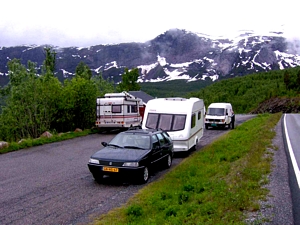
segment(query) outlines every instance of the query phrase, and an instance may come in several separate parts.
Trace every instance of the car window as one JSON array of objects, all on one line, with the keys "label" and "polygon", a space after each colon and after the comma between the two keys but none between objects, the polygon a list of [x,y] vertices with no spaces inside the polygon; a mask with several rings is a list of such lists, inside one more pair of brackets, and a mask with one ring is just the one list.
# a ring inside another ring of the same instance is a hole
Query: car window
[{"label": "car window", "polygon": [[154,149],[160,146],[159,141],[156,135],[152,135],[152,148]]},{"label": "car window", "polygon": [[170,136],[165,132],[162,133],[162,134],[165,138],[167,143],[171,143],[172,141]]},{"label": "car window", "polygon": [[148,135],[135,135],[136,139],[135,138],[135,142],[137,146],[138,147],[144,149],[149,149],[150,147],[150,136]]},{"label": "car window", "polygon": [[161,133],[158,133],[157,135],[159,142],[161,146],[165,145],[166,142],[165,139]]}]

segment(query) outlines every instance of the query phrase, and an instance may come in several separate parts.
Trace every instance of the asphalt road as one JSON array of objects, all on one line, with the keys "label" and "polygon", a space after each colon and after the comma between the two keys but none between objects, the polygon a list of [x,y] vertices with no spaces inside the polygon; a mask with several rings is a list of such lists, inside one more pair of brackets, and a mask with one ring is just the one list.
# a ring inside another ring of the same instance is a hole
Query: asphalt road
[{"label": "asphalt road", "polygon": [[289,181],[291,192],[293,207],[293,212],[294,224],[300,225],[300,169],[299,171],[300,165],[300,140],[299,136],[300,132],[300,114],[285,114],[283,118],[283,129],[285,136],[285,143],[286,155],[288,156],[289,170]]},{"label": "asphalt road", "polygon": [[[112,133],[110,134],[95,134],[60,142],[43,145],[0,155],[0,224],[3,225],[7,224],[12,225],[27,224],[85,224],[93,220],[95,217],[105,213],[114,208],[120,206],[141,189],[145,185],[137,185],[123,181],[107,178],[100,184],[94,181],[88,169],[87,164],[90,156],[96,151],[101,148],[101,141],[108,141],[116,135]],[[219,130],[211,129],[205,131],[204,135],[198,144],[197,151],[200,151],[202,147],[208,144],[229,130]],[[236,115],[236,126],[253,117],[253,115]],[[149,182],[153,182],[169,170],[162,171],[158,171],[150,177]],[[177,154],[173,161],[171,169],[182,161],[182,156]]]}]

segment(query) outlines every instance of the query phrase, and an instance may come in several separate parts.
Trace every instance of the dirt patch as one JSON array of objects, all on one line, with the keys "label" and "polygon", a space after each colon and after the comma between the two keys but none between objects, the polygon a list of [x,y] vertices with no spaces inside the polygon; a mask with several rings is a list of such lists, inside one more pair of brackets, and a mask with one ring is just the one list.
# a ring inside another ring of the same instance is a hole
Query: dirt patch
[{"label": "dirt patch", "polygon": [[249,113],[251,114],[270,113],[275,113],[279,112],[286,113],[299,113],[300,111],[300,97],[294,97],[290,98],[286,97],[275,97],[270,99],[269,99],[259,104],[259,106],[254,110]]}]

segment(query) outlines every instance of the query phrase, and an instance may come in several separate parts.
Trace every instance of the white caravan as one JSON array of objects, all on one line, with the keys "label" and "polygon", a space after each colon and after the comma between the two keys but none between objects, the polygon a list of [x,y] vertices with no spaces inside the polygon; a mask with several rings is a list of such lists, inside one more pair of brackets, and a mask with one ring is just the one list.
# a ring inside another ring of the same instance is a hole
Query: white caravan
[{"label": "white caravan", "polygon": [[230,128],[234,129],[235,116],[232,107],[233,106],[229,103],[211,103],[208,107],[207,112],[205,116],[205,128],[207,129],[210,127],[219,127],[224,128],[227,126]]},{"label": "white caravan", "polygon": [[195,147],[200,140],[203,135],[204,119],[204,113],[205,108],[203,100],[198,98],[156,98],[148,101],[143,120],[142,127],[144,129],[161,129],[167,131],[173,141],[174,145],[174,151],[187,151]]},{"label": "white caravan", "polygon": [[104,98],[97,98],[96,103],[96,120],[95,125],[99,128],[123,128],[136,127],[141,126],[142,119],[142,115],[140,113],[140,108],[144,107],[142,100],[133,96],[126,92],[120,93],[109,93],[105,94]]}]

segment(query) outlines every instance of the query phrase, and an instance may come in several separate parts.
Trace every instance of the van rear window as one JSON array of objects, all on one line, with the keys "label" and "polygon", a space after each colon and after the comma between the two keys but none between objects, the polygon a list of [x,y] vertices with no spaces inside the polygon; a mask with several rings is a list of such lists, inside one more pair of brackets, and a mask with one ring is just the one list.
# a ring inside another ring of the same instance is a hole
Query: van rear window
[{"label": "van rear window", "polygon": [[165,114],[149,113],[147,119],[146,123],[146,127],[149,128],[155,129],[159,128],[166,131],[176,131],[183,130],[185,127],[186,115],[175,114]]}]

